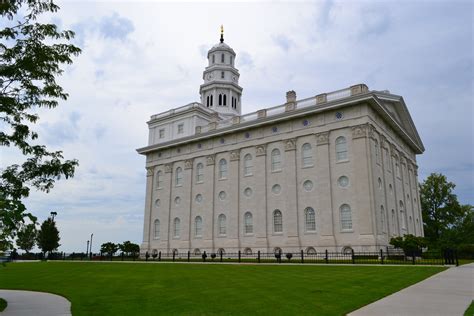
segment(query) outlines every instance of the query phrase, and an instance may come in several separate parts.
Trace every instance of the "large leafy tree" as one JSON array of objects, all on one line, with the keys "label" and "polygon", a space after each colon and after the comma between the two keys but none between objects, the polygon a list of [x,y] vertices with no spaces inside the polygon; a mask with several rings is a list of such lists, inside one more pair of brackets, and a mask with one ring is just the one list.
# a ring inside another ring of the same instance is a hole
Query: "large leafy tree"
[{"label": "large leafy tree", "polygon": [[109,255],[107,256],[112,256],[119,248],[117,244],[110,242],[106,242],[108,243],[103,243],[101,246],[101,253],[105,253]]},{"label": "large leafy tree", "polygon": [[51,151],[39,143],[38,134],[32,128],[39,118],[38,109],[42,108],[51,109],[56,107],[61,100],[66,100],[68,95],[56,81],[56,77],[63,73],[62,65],[72,64],[72,57],[80,53],[80,49],[68,42],[73,38],[74,32],[67,30],[62,32],[56,25],[37,21],[40,15],[46,13],[55,13],[60,8],[51,0],[11,0],[0,2],[0,16],[5,27],[0,30],[0,146],[16,147],[25,159],[9,166],[0,165],[0,250],[11,248],[17,231],[27,218],[34,222],[36,218],[27,210],[22,200],[28,196],[31,188],[47,192],[54,186],[55,181],[61,177],[72,177],[78,162],[74,160],[65,160],[61,151]]},{"label": "large leafy tree", "polygon": [[467,211],[473,207],[466,205],[467,206],[460,205],[454,192],[455,184],[448,181],[446,177],[442,174],[432,173],[420,186],[420,199],[424,224],[424,234],[430,245],[435,246],[441,246],[446,240],[460,225],[467,214]]},{"label": "large leafy tree", "polygon": [[27,253],[35,246],[37,235],[37,230],[35,224],[27,224],[29,225],[25,225],[18,231],[16,243],[18,247],[19,248],[26,251]]},{"label": "large leafy tree", "polygon": [[126,241],[121,244],[118,245],[118,246],[120,250],[128,255],[135,256],[139,253],[140,249],[139,245],[131,242],[130,241]]},{"label": "large leafy tree", "polygon": [[49,218],[43,222],[40,229],[38,233],[37,240],[38,247],[42,250],[43,253],[49,252],[50,253],[55,250],[60,246],[59,241],[60,241],[59,232],[53,219]]}]

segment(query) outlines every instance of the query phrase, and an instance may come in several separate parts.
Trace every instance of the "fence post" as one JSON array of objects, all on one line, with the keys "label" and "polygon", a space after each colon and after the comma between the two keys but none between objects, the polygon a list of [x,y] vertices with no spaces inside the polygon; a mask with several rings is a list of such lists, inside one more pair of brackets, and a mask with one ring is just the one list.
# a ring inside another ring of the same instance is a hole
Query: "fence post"
[{"label": "fence post", "polygon": [[238,261],[240,264],[241,260],[241,252],[239,249],[238,254]]},{"label": "fence post", "polygon": [[175,260],[175,256],[176,254],[174,250],[173,251],[172,259],[173,263]]},{"label": "fence post", "polygon": [[355,260],[354,251],[355,250],[351,249],[352,251],[351,252],[352,264],[355,264]]},{"label": "fence post", "polygon": [[159,251],[158,261],[161,261],[161,251]]},{"label": "fence post", "polygon": [[304,263],[304,252],[305,251],[301,250],[301,263]]},{"label": "fence post", "polygon": [[218,253],[220,253],[220,262],[224,261],[223,260],[223,251],[222,250]]},{"label": "fence post", "polygon": [[381,248],[380,251],[381,264],[384,264],[383,250]]},{"label": "fence post", "polygon": [[206,251],[204,251],[202,258],[203,258],[203,262],[207,261],[206,260],[206,256],[207,257]]},{"label": "fence post", "polygon": [[260,263],[260,250],[258,250],[258,255],[257,260],[258,258],[258,263]]},{"label": "fence post", "polygon": [[454,252],[455,258],[456,266],[459,266],[459,262],[458,258],[457,249],[455,249]]},{"label": "fence post", "polygon": [[328,261],[328,251],[326,248],[325,253],[325,262],[327,265]]},{"label": "fence post", "polygon": [[187,261],[190,262],[190,252],[188,249],[187,256]]},{"label": "fence post", "polygon": [[100,261],[104,260],[103,259],[103,254],[101,251],[100,256]]},{"label": "fence post", "polygon": [[110,261],[113,261],[113,254],[111,252],[110,257]]},{"label": "fence post", "polygon": [[278,263],[281,263],[282,257],[281,259],[282,255],[282,252],[280,248],[279,253]]}]

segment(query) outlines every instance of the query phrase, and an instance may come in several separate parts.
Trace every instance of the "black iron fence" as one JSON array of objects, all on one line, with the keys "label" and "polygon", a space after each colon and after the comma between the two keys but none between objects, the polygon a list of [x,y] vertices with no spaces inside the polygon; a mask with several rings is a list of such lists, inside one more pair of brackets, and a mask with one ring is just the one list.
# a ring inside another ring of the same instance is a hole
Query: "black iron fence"
[{"label": "black iron fence", "polygon": [[263,263],[298,263],[303,264],[307,263],[316,264],[359,264],[422,265],[460,265],[456,250],[434,251],[418,252],[407,254],[398,250],[382,249],[377,252],[360,252],[350,251],[342,253],[340,252],[331,252],[327,250],[315,253],[307,253],[303,251],[297,252],[280,253],[254,252],[217,253],[211,252],[195,253],[189,252],[164,252],[146,253],[141,259],[137,253],[128,254],[124,253],[115,254],[93,253],[54,253],[50,254],[45,257],[41,254],[28,254],[18,255],[12,260],[58,260],[89,261],[141,261],[186,262],[212,262]]}]

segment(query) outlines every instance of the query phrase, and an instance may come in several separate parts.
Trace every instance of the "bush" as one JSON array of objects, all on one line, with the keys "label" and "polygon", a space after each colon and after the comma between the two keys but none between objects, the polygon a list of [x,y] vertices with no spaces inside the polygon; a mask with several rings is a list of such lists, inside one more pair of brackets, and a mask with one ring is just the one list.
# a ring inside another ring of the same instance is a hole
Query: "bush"
[{"label": "bush", "polygon": [[288,260],[291,260],[292,256],[293,256],[292,253],[287,253],[286,256]]},{"label": "bush", "polygon": [[216,254],[215,253],[211,253],[211,258],[214,259],[216,258]]},{"label": "bush", "polygon": [[462,244],[458,246],[457,249],[458,258],[463,259],[474,259],[474,244]]}]

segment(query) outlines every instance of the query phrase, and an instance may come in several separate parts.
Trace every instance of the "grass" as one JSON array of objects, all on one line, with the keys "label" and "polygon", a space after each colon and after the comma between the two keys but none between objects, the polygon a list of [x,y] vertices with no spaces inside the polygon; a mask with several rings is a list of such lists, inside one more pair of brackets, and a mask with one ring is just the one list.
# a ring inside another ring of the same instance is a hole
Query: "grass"
[{"label": "grass", "polygon": [[464,313],[464,316],[473,316],[474,314],[474,301],[472,301],[470,305]]},{"label": "grass", "polygon": [[7,306],[7,304],[6,300],[5,300],[2,298],[0,298],[0,312],[4,311]]},{"label": "grass", "polygon": [[343,315],[445,269],[441,267],[345,266],[249,265],[139,263],[41,262],[38,263],[12,263],[0,269],[0,288],[44,291],[64,296],[72,302],[73,315],[229,315]]}]

